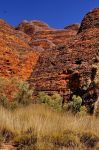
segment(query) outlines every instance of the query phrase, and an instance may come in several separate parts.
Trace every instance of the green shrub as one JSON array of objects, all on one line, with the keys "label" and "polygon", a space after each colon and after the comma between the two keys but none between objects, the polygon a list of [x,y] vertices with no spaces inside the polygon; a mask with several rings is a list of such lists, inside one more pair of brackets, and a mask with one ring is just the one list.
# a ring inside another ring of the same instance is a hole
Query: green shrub
[{"label": "green shrub", "polygon": [[6,108],[9,108],[9,103],[7,97],[4,95],[0,95],[0,105],[1,105]]},{"label": "green shrub", "polygon": [[81,104],[82,106],[82,98],[79,96],[73,95],[72,100],[72,101],[68,103],[68,110],[69,110],[75,113],[80,112]]},{"label": "green shrub", "polygon": [[51,100],[51,97],[44,92],[39,92],[38,99],[38,100],[40,103],[49,104]]},{"label": "green shrub", "polygon": [[9,79],[4,78],[0,78],[0,105],[1,105],[6,108],[9,109],[13,110],[14,109],[18,107],[18,106],[27,105],[31,103],[32,101],[32,99],[33,89],[31,89],[29,88],[29,84],[26,82],[16,79],[13,78]]},{"label": "green shrub", "polygon": [[53,106],[52,107],[58,110],[61,110],[62,106],[62,98],[59,94],[55,94],[51,96],[51,104],[49,104]]},{"label": "green shrub", "polygon": [[62,97],[58,94],[54,94],[51,96],[50,96],[47,94],[43,92],[40,92],[38,96],[38,99],[40,103],[43,103],[55,109],[60,110],[61,110],[62,106]]},{"label": "green shrub", "polygon": [[19,105],[17,101],[12,101],[11,103],[10,101],[9,109],[12,110],[16,109]]},{"label": "green shrub", "polygon": [[79,115],[86,115],[87,113],[87,108],[85,106],[81,106],[80,109]]},{"label": "green shrub", "polygon": [[11,110],[13,110],[17,108],[19,104],[17,103],[19,102],[15,101],[9,102],[9,101],[6,96],[0,96],[0,105],[1,105],[5,108]]},{"label": "green shrub", "polygon": [[69,109],[68,103],[69,104],[68,102],[64,104],[63,107],[63,112],[66,112],[66,114]]},{"label": "green shrub", "polygon": [[23,81],[19,81],[17,84],[18,91],[15,96],[14,100],[16,100],[19,104],[26,105],[30,104],[32,101],[32,99],[33,89],[31,89],[29,88],[29,84],[28,83]]}]

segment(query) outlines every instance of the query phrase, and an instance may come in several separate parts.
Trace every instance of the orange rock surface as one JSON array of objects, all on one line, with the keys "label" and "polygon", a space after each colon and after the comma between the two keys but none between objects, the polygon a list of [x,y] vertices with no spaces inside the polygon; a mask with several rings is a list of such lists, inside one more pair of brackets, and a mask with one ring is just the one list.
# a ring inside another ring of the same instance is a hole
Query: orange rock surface
[{"label": "orange rock surface", "polygon": [[9,77],[19,77],[23,79],[27,79],[30,75],[32,70],[30,69],[33,68],[39,56],[39,52],[37,52],[33,49],[30,47],[28,43],[31,39],[29,36],[22,32],[18,31],[17,31],[2,20],[0,20],[0,76]]},{"label": "orange rock surface", "polygon": [[17,77],[24,80],[28,80],[31,86],[35,87],[36,91],[49,91],[47,92],[61,91],[59,92],[69,91],[68,84],[70,77],[73,72],[78,71],[82,78],[82,82],[84,82],[85,78],[89,78],[91,73],[92,66],[95,65],[99,68],[99,8],[97,8],[85,15],[84,19],[82,21],[81,25],[75,24],[71,25],[60,30],[51,28],[47,24],[40,21],[24,21],[20,23],[18,27],[14,28],[9,25],[4,21],[0,19],[0,76],[6,77]]}]

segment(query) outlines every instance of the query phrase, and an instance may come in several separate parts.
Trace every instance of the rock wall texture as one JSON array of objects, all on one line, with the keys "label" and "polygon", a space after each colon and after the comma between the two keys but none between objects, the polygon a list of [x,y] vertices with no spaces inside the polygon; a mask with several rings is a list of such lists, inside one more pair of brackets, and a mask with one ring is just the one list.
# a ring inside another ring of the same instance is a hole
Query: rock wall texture
[{"label": "rock wall texture", "polygon": [[87,29],[92,28],[98,28],[99,30],[99,8],[97,8],[91,11],[87,14],[85,16],[83,20],[82,21],[81,26],[79,30],[79,32],[81,32]]},{"label": "rock wall texture", "polygon": [[[14,28],[9,25],[4,21],[0,19],[0,76],[7,77],[16,77],[20,78],[24,80],[28,80],[31,86],[35,87],[36,92],[40,91],[44,91],[50,93],[58,92],[63,95],[69,95],[72,89],[71,90],[69,86],[71,82],[71,87],[75,89],[77,87],[83,86],[87,80],[89,80],[91,76],[91,70],[94,65],[97,69],[97,79],[99,79],[99,7],[86,14],[82,21],[81,25],[77,24],[74,24],[64,28],[64,29],[60,30],[49,27],[47,24],[40,21],[24,21],[20,23],[18,27]],[[76,72],[79,76],[79,80],[76,78],[71,78]]]},{"label": "rock wall texture", "polygon": [[[66,41],[59,42],[57,43],[62,43],[58,45],[59,44],[53,43],[57,46],[53,48],[43,52],[38,61],[35,68],[32,73],[29,81],[32,86],[36,87],[37,91],[43,91],[51,93],[56,92],[57,92],[68,95],[70,93],[69,82],[71,83],[71,87],[75,89],[76,89],[78,79],[75,79],[70,82],[72,76],[76,71],[80,76],[80,80],[78,86],[83,86],[87,80],[90,80],[92,67],[95,66],[97,67],[97,70],[99,70],[99,30],[98,26],[97,17],[99,14],[99,9],[95,9],[86,15],[83,20],[79,30],[79,26],[72,25],[68,27],[64,27],[68,32],[72,30],[73,31],[72,33],[76,32],[75,35],[68,36],[68,38],[64,37]],[[94,21],[90,23],[89,16],[93,18],[94,15]],[[99,74],[97,72],[97,78],[99,78]],[[92,27],[88,25],[93,23]],[[62,37],[64,36],[60,34]],[[83,29],[86,28],[86,30]],[[60,37],[59,40],[61,39]]]},{"label": "rock wall texture", "polygon": [[22,32],[18,31],[17,31],[6,23],[5,21],[1,20],[0,21],[0,76],[9,77],[19,77],[23,79],[27,79],[30,75],[34,65],[36,62],[38,58],[39,54],[39,52],[37,52],[35,48],[33,49],[30,47],[28,43],[31,39],[29,36]]}]

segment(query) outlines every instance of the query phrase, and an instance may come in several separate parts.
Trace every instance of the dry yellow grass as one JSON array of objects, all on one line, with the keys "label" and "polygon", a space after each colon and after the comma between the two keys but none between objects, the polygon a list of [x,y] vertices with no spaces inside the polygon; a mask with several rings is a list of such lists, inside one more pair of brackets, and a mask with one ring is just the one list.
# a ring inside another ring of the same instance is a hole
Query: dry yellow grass
[{"label": "dry yellow grass", "polygon": [[74,116],[71,114],[67,113],[57,112],[45,106],[41,105],[31,105],[26,107],[17,109],[16,110],[11,112],[11,111],[6,110],[2,107],[0,107],[0,128],[5,128],[10,130],[14,132],[15,133],[21,134],[24,132],[25,132],[31,128],[32,130],[36,132],[38,136],[41,135],[49,135],[55,133],[53,132],[58,132],[58,133],[65,130],[70,130],[80,132],[87,131],[97,133],[99,136],[99,118],[97,118],[93,116]]},{"label": "dry yellow grass", "polygon": [[[93,149],[98,150],[99,134],[99,119],[94,116],[90,116],[86,115],[83,116],[79,115],[75,115],[75,116],[69,113],[63,112],[58,112],[44,105],[40,105],[34,104],[36,105],[32,105],[25,107],[21,108],[17,108],[17,109],[13,111],[9,111],[5,109],[2,107],[0,107],[0,122],[1,150],[2,148],[3,142],[6,142],[9,146],[9,142],[15,144],[13,145],[10,144],[15,150],[17,149],[20,150],[69,150],[84,150],[88,149],[93,150]],[[2,141],[2,136],[4,140],[5,141]]]}]

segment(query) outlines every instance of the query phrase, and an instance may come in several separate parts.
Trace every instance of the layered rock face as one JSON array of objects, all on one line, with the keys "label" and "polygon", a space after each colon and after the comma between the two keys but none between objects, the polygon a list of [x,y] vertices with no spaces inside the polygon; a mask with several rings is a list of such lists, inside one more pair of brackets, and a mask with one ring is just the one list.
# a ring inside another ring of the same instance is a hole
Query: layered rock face
[{"label": "layered rock face", "polygon": [[[51,50],[46,51],[46,54],[44,51],[40,57],[35,69],[32,74],[30,79],[30,83],[37,87],[37,90],[42,91],[66,91],[68,88],[68,83],[71,75],[76,71],[82,76],[82,81],[84,82],[84,80],[83,78],[90,78],[92,66],[94,64],[98,66],[98,50],[97,43],[98,39],[99,31],[98,29],[94,29],[94,33],[93,30],[89,30],[76,36],[75,38],[62,47],[57,47]],[[76,81],[77,80],[73,81],[76,82]],[[75,88],[75,83],[74,86]]]},{"label": "layered rock face", "polygon": [[16,28],[14,28],[7,24],[4,20],[0,20],[0,50],[1,48],[0,55],[0,76],[9,77],[18,77],[27,80],[30,76],[33,69],[42,51],[56,47],[56,43],[62,43],[62,39],[65,43],[65,39],[67,39],[71,38],[71,36],[76,34],[78,32],[75,30],[70,29],[64,30],[58,30],[50,28],[47,24],[40,21],[24,21]]},{"label": "layered rock face", "polygon": [[87,14],[85,16],[81,24],[81,26],[79,30],[79,33],[87,29],[92,28],[98,28],[99,30],[99,8],[97,8],[91,11]]},{"label": "layered rock face", "polygon": [[[41,45],[43,45],[43,46],[40,47],[43,47],[44,45],[44,42],[46,46],[47,43],[53,43],[53,44],[58,45],[62,44],[66,42],[68,40],[73,36],[77,34],[79,27],[79,25],[75,25],[67,27],[67,29],[63,30],[65,29],[59,30],[51,28],[46,24],[42,22],[41,23],[38,21],[25,21],[24,23],[24,21],[15,29],[18,30],[22,31],[29,35],[32,39],[29,44],[33,46],[35,46],[36,43],[36,46],[39,46],[41,42]],[[48,45],[48,47],[44,46],[46,47],[44,48],[50,48],[49,44]],[[51,44],[50,44],[51,46],[53,45]]]},{"label": "layered rock face", "polygon": [[69,26],[66,26],[64,29],[74,30],[78,32],[79,28],[80,28],[80,24],[73,24]]},{"label": "layered rock face", "polygon": [[[72,89],[78,86],[83,86],[87,80],[89,80],[91,76],[91,71],[94,64],[99,70],[99,12],[99,8],[92,11],[85,16],[81,24],[82,25],[75,24],[68,26],[61,30],[54,29],[48,26],[47,24],[40,21],[23,21],[18,27],[14,28],[9,25],[4,21],[0,19],[0,76],[7,77],[17,77],[24,80],[28,80],[29,84],[34,87],[36,92],[43,91],[50,93],[58,92],[63,95],[69,95]],[[80,78],[71,78],[76,72]],[[97,73],[97,80],[99,76]],[[69,87],[70,83],[72,88]]]},{"label": "layered rock face", "polygon": [[27,79],[27,77],[29,77],[33,68],[33,67],[37,60],[39,55],[37,51],[36,50],[31,48],[28,43],[31,39],[29,36],[22,32],[18,31],[17,31],[2,20],[0,20],[0,76],[9,77],[18,77],[23,79]]},{"label": "layered rock face", "polygon": [[[69,85],[71,82],[71,87],[75,89],[76,89],[77,83],[77,82],[80,82],[80,84],[78,83],[78,86],[83,86],[87,80],[90,80],[92,67],[95,65],[96,66],[98,71],[99,71],[99,29],[97,25],[99,22],[93,21],[93,25],[91,28],[87,23],[87,21],[89,17],[89,14],[90,14],[90,17],[92,13],[92,18],[94,15],[94,20],[97,20],[97,16],[99,15],[99,9],[96,9],[92,11],[92,12],[87,14],[81,24],[81,25],[80,29],[78,27],[79,32],[74,36],[72,36],[68,41],[65,37],[65,42],[58,45],[52,49],[43,52],[39,59],[35,69],[32,73],[29,82],[30,80],[31,85],[35,87],[37,91],[44,91],[50,93],[59,92],[59,93],[68,95],[71,91]],[[76,79],[76,77],[73,81],[71,78],[72,76],[76,71],[79,75],[81,79]],[[77,32],[77,26],[71,26],[64,29],[68,30],[76,30]],[[97,79],[99,79],[99,74],[97,71]],[[86,26],[86,30],[84,30],[80,31],[85,28],[85,24]],[[96,14],[96,19],[95,17]]]}]

